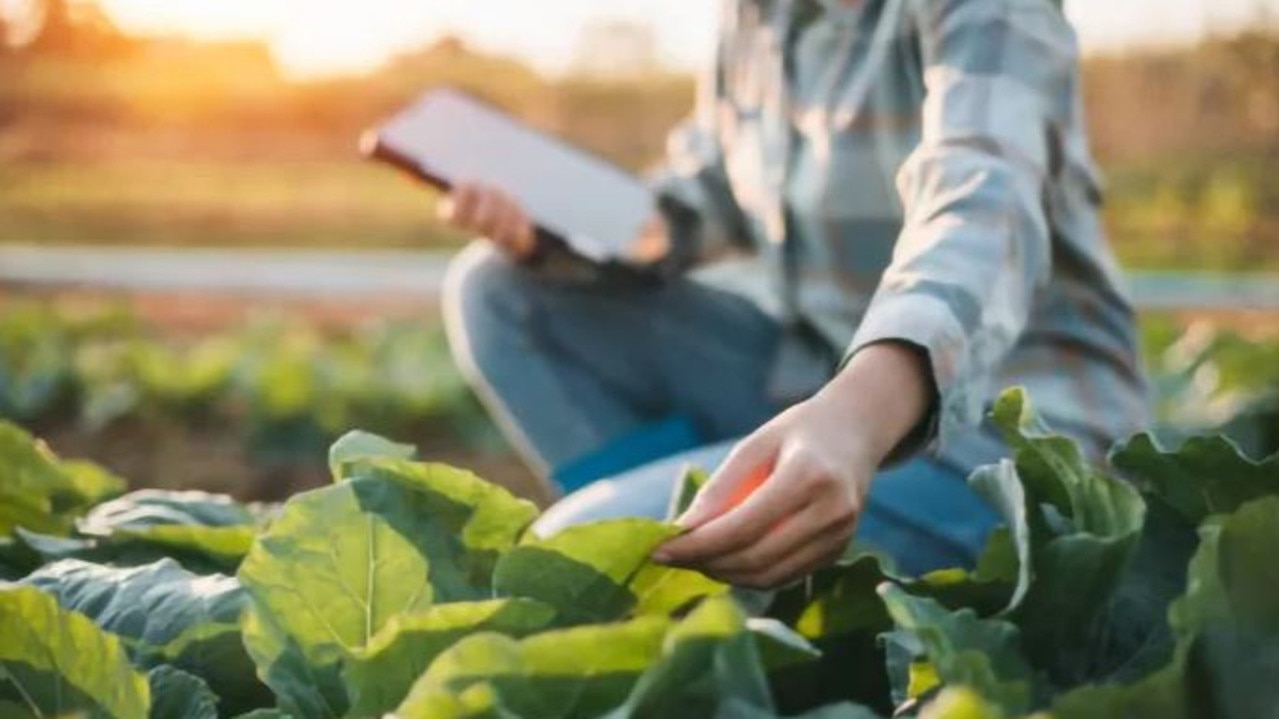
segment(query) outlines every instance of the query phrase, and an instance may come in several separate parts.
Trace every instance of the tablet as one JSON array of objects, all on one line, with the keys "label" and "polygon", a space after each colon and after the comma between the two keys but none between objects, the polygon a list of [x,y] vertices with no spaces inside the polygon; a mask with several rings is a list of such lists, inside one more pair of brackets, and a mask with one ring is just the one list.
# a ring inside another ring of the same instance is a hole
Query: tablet
[{"label": "tablet", "polygon": [[363,137],[362,150],[367,156],[390,163],[445,191],[457,181],[478,182],[499,188],[518,200],[537,226],[539,238],[563,242],[575,253],[597,263],[627,262],[645,225],[658,209],[655,195],[643,181],[606,160],[535,129],[482,101],[456,89],[437,89]]}]

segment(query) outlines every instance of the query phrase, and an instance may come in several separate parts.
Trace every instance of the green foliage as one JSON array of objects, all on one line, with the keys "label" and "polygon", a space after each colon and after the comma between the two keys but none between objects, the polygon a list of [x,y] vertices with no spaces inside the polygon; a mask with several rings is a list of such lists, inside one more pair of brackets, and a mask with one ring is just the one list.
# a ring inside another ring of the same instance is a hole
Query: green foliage
[{"label": "green foliage", "polygon": [[46,566],[26,577],[21,583],[43,590],[55,598],[64,609],[81,613],[103,629],[120,637],[134,662],[145,669],[168,664],[196,676],[210,685],[231,709],[250,710],[270,694],[255,679],[255,668],[241,640],[240,618],[247,599],[236,580],[222,575],[203,576],[190,573],[168,559],[153,564],[128,568],[117,568],[76,560],[63,560]]},{"label": "green foliage", "polygon": [[439,709],[482,692],[509,716],[598,717],[624,702],[638,679],[660,656],[670,622],[663,617],[644,617],[621,623],[584,626],[547,632],[519,641],[497,634],[476,634],[463,640],[437,659],[415,686],[397,713],[407,719],[441,716],[466,716],[470,713]]},{"label": "green foliage", "polygon": [[19,427],[0,419],[0,454],[5,460],[0,469],[0,536],[20,527],[42,532],[63,533],[69,530],[71,519],[92,505],[122,491],[125,483],[85,463],[63,463],[45,446]]},{"label": "green foliage", "polygon": [[1141,434],[1117,446],[1111,457],[1111,462],[1146,492],[1157,495],[1189,522],[1199,524],[1213,514],[1234,512],[1246,502],[1265,496],[1279,494],[1279,454],[1264,462],[1254,461],[1242,455],[1237,447],[1221,436],[1191,438],[1175,451],[1164,451],[1150,434]]},{"label": "green foliage", "polygon": [[62,609],[52,597],[35,588],[0,588],[0,705],[8,716],[38,718],[53,716],[60,717],[82,712],[96,719],[147,719],[151,700],[146,678],[131,666],[119,638],[100,629],[82,615]]},{"label": "green foliage", "polygon": [[1274,338],[1243,336],[1234,332],[1220,331],[1203,321],[1183,330],[1176,322],[1163,320],[1145,322],[1145,353],[1151,361],[1158,405],[1158,423],[1155,434],[1166,444],[1174,445],[1193,438],[1205,452],[1216,440],[1211,435],[1222,434],[1252,457],[1266,457],[1279,451],[1279,343]]},{"label": "green foliage", "polygon": [[234,572],[251,546],[261,521],[251,510],[224,496],[192,491],[178,492],[154,490],[140,490],[97,506],[75,522],[76,530],[68,537],[52,536],[20,528],[15,531],[12,546],[20,559],[50,561],[73,558],[121,566],[140,566],[166,559],[177,560],[186,570],[208,574]]},{"label": "green foliage", "polygon": [[705,484],[709,481],[710,477],[705,471],[699,468],[689,468],[680,478],[673,492],[670,510],[667,519],[673,521],[688,510],[697,494]]},{"label": "green foliage", "polygon": [[1010,614],[1026,636],[1027,650],[1041,666],[1048,666],[1058,657],[1082,650],[1082,644],[1090,639],[1092,628],[1122,580],[1139,541],[1146,515],[1145,503],[1131,486],[1098,473],[1083,457],[1078,446],[1066,438],[1050,434],[1040,425],[1021,390],[1012,390],[998,399],[991,415],[1015,453],[1016,470],[1028,501],[1025,507],[1028,556],[1031,578],[1023,599],[1010,607]]},{"label": "green foliage", "polygon": [[1279,543],[1279,492],[1239,507],[1233,514],[1213,517],[1201,526],[1202,542],[1190,565],[1187,593],[1172,607],[1169,620],[1182,642],[1205,630],[1221,626],[1259,635],[1279,637],[1279,603],[1275,602],[1274,588],[1279,585],[1279,566],[1271,552]]},{"label": "green foliage", "polygon": [[661,655],[641,676],[624,704],[613,711],[615,716],[674,716],[680,714],[700,716],[730,716],[770,712],[774,709],[763,662],[756,642],[741,611],[731,600],[722,597],[708,600],[667,632]]},{"label": "green foliage", "polygon": [[969,609],[952,612],[933,600],[915,596],[891,584],[884,584],[879,591],[897,628],[885,637],[892,647],[889,652],[890,669],[898,686],[907,684],[911,677],[924,673],[931,679],[930,686],[912,687],[904,694],[914,700],[938,683],[971,687],[1012,715],[1023,713],[1032,708],[1034,673],[1021,654],[1021,640],[1016,627],[1004,621],[979,618]]},{"label": "green foliage", "polygon": [[[741,594],[694,572],[657,565],[648,556],[679,529],[648,520],[617,520],[575,527],[546,538],[529,533],[534,507],[462,470],[410,461],[411,448],[366,433],[349,434],[329,451],[335,483],[295,497],[272,516],[205,494],[140,492],[103,502],[105,483],[71,483],[57,460],[27,437],[3,447],[27,473],[10,485],[37,496],[34,524],[53,524],[61,536],[16,525],[0,545],[0,558],[21,581],[0,589],[0,713],[24,717],[78,710],[105,717],[424,718],[808,717],[812,719],[866,719],[895,712],[936,719],[1093,718],[1265,717],[1279,702],[1273,677],[1279,662],[1279,617],[1273,599],[1279,583],[1279,497],[1266,462],[1249,461],[1223,440],[1202,439],[1167,453],[1143,436],[1127,442],[1115,455],[1137,484],[1124,485],[1084,462],[1076,446],[1041,427],[1020,391],[1000,397],[993,411],[1015,457],[975,473],[969,482],[1005,519],[976,566],[909,577],[854,545],[836,565],[758,605],[764,616],[750,616]],[[251,546],[243,558],[203,540],[224,529],[248,534]],[[218,561],[239,567],[235,577],[212,570]],[[186,543],[153,532],[192,531]],[[30,476],[47,479],[64,494],[51,493]]]},{"label": "green foliage", "polygon": [[365,432],[353,431],[344,435],[333,444],[329,452],[329,467],[335,481],[345,480],[358,468],[354,465],[379,457],[389,457],[410,460],[416,456],[416,448],[412,446],[388,441],[380,436]]},{"label": "green foliage", "polygon": [[531,600],[506,599],[481,602],[459,602],[434,606],[424,611],[397,615],[364,647],[347,658],[344,675],[347,691],[352,700],[352,712],[361,716],[373,716],[393,710],[406,695],[416,681],[438,656],[462,639],[474,634],[486,632],[518,638],[544,630],[552,624],[556,612],[549,607]]},{"label": "green foliage", "polygon": [[498,555],[512,546],[536,514],[532,506],[461,471],[388,459],[365,467],[366,473],[333,486],[294,497],[256,543],[237,575],[251,597],[255,620],[246,628],[245,644],[260,667],[268,667],[262,679],[277,692],[286,711],[309,717],[305,704],[316,699],[328,715],[343,716],[349,703],[341,676],[344,655],[364,650],[395,616],[423,611],[437,603],[486,599],[491,593],[487,583]]},{"label": "green foliage", "polygon": [[148,679],[152,700],[150,719],[218,719],[218,697],[202,679],[167,665],[163,665],[151,670],[148,674]]},{"label": "green foliage", "polygon": [[[630,585],[633,577],[648,564],[648,557],[660,544],[679,533],[674,527],[646,520],[616,520],[602,523],[570,528],[548,539],[533,539],[522,543],[502,557],[493,576],[494,590],[502,595],[527,597],[540,600],[555,608],[563,622],[570,624],[597,623],[617,620],[629,614],[647,598],[637,594]],[[647,584],[646,589],[664,583],[658,579]],[[680,571],[672,569],[665,576],[677,575]]]},{"label": "green foliage", "polygon": [[[377,321],[344,333],[325,333],[300,321],[263,321],[186,342],[171,342],[151,335],[128,313],[102,312],[83,318],[64,317],[52,309],[33,304],[8,307],[0,315],[0,415],[28,426],[75,423],[87,431],[101,433],[129,424],[166,431],[176,425],[195,432],[222,425],[236,427],[251,455],[262,461],[312,461],[351,426],[363,426],[387,434],[420,434],[424,427],[468,443],[492,441],[493,433],[452,362],[440,327]],[[82,471],[81,483],[105,480]]]}]

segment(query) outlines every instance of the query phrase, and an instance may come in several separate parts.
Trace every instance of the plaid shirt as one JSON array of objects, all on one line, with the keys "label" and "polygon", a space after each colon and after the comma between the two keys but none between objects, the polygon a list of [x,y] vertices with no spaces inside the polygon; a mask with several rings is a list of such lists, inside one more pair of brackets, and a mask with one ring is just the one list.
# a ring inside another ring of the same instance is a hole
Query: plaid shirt
[{"label": "plaid shirt", "polygon": [[695,116],[673,134],[658,188],[698,210],[689,231],[675,233],[677,244],[694,245],[703,264],[695,273],[700,280],[746,296],[783,321],[805,322],[847,357],[871,343],[899,339],[927,351],[939,392],[933,448],[964,462],[962,446],[997,393],[1008,385],[1025,385],[1051,427],[1075,437],[1098,459],[1114,440],[1148,424],[1147,389],[1138,355],[1132,309],[1120,287],[1120,275],[1099,223],[1100,183],[1086,140],[1080,102],[1077,42],[1054,0],[725,0],[716,64],[701,86]]}]

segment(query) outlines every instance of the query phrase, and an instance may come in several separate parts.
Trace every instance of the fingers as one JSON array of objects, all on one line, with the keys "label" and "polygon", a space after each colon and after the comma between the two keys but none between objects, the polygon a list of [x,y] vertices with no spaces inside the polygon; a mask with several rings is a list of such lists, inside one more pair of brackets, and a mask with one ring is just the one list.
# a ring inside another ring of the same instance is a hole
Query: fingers
[{"label": "fingers", "polygon": [[842,549],[852,537],[856,526],[856,516],[850,517],[831,503],[811,503],[790,517],[755,544],[707,562],[701,569],[713,577],[728,579],[748,577],[760,574],[785,563],[788,559],[802,552],[804,548],[812,544],[837,545]]},{"label": "fingers", "polygon": [[768,428],[764,428],[737,445],[707,484],[698,494],[689,508],[675,523],[688,529],[695,529],[741,503],[764,483],[772,472],[779,444]]},{"label": "fingers", "polygon": [[841,556],[847,544],[847,538],[842,540],[832,537],[829,541],[812,542],[802,547],[782,561],[771,566],[757,571],[727,574],[716,577],[734,586],[756,589],[776,589],[789,585],[810,575],[818,570],[831,565]]},{"label": "fingers", "polygon": [[533,252],[535,241],[532,223],[514,198],[497,188],[471,183],[458,183],[439,207],[440,219],[459,229],[487,237],[505,251],[518,258],[526,257]]},{"label": "fingers", "polygon": [[670,234],[665,220],[660,213],[655,213],[645,224],[628,252],[629,258],[633,261],[639,263],[650,263],[658,261],[670,254],[671,246]]},{"label": "fingers", "polygon": [[[755,544],[759,541],[785,518],[795,513],[812,500],[800,463],[781,458],[771,476],[739,504],[688,533],[669,542],[662,547],[658,556],[659,561],[665,559],[672,563],[703,566],[708,562]],[[744,481],[741,476],[749,477],[750,473],[729,477],[735,481],[731,489],[724,491],[730,496]]]}]

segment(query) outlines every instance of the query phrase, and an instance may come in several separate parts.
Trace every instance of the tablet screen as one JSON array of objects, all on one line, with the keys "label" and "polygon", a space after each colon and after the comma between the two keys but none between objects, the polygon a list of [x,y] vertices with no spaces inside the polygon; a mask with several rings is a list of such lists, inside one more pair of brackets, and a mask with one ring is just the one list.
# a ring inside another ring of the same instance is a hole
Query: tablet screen
[{"label": "tablet screen", "polygon": [[379,154],[391,154],[399,164],[414,164],[418,173],[445,187],[456,181],[478,182],[500,188],[518,200],[532,219],[543,229],[557,235],[583,256],[599,262],[627,258],[643,227],[656,210],[655,196],[641,180],[600,158],[532,128],[498,110],[457,90],[435,90],[375,131]]}]

